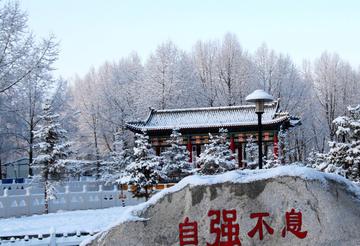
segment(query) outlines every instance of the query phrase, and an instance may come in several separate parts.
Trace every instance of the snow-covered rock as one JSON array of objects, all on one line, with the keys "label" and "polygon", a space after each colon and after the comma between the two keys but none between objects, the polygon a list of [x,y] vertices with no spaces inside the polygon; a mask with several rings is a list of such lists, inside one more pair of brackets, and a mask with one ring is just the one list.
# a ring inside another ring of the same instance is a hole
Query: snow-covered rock
[{"label": "snow-covered rock", "polygon": [[[293,166],[287,166],[266,170],[260,170],[232,171],[224,174],[211,176],[191,176],[184,179],[175,186],[158,193],[147,202],[132,209],[131,214],[138,217],[128,216],[129,220],[116,225],[94,238],[88,245],[179,245],[179,226],[188,216],[189,222],[197,222],[198,234],[198,246],[216,242],[216,233],[211,233],[211,221],[215,219],[219,210],[223,229],[227,224],[227,220],[223,220],[224,216],[231,218],[231,212],[226,210],[236,210],[236,215],[232,231],[236,232],[237,223],[239,227],[238,239],[245,245],[360,245],[360,187],[337,175],[322,173],[308,168]],[[252,231],[258,220],[253,213],[268,213],[263,219],[273,231],[263,226],[263,240],[259,239],[259,231]],[[221,231],[221,225],[215,223],[212,232]],[[225,242],[227,238],[224,234],[220,235],[220,240]]]}]

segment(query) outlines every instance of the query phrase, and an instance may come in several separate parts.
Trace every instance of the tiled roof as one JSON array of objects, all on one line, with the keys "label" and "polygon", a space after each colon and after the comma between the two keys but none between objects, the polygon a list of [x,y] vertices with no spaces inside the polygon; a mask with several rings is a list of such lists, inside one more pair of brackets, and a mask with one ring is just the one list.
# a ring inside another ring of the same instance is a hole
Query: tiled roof
[{"label": "tiled roof", "polygon": [[[254,105],[242,105],[240,106],[212,107],[206,108],[188,108],[182,109],[160,110],[151,109],[149,116],[146,121],[130,122],[126,124],[129,129],[134,130],[170,130],[176,128],[184,129],[189,128],[229,127],[234,126],[246,126],[257,125],[257,116]],[[278,113],[278,101],[270,104],[265,104],[264,112],[262,116],[262,123],[265,125],[279,123],[289,119],[289,115],[286,113]]]}]

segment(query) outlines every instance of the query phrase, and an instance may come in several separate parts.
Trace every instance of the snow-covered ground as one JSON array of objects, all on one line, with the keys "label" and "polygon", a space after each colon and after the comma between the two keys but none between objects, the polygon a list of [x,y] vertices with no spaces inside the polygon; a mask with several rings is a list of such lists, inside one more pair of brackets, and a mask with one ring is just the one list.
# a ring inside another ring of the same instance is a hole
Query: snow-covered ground
[{"label": "snow-covered ground", "polygon": [[0,219],[0,237],[9,236],[45,234],[53,230],[57,233],[73,233],[78,231],[83,232],[96,232],[101,231],[110,226],[117,223],[128,210],[132,208],[132,206],[126,207],[116,207],[104,209],[72,211],[67,211],[49,214],[28,216],[26,217],[14,218]]}]

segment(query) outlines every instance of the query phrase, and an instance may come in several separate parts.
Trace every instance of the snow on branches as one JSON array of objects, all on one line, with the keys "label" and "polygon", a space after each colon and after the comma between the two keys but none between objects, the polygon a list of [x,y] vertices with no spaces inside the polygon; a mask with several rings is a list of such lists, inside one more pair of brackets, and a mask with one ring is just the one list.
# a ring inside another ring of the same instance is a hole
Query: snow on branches
[{"label": "snow on branches", "polygon": [[319,170],[332,173],[336,173],[356,182],[360,182],[360,172],[359,168],[360,162],[360,105],[353,107],[348,106],[348,116],[341,116],[332,121],[335,127],[336,139],[329,142],[330,151],[324,154],[318,153],[314,153],[311,155],[309,160],[312,166]]},{"label": "snow on branches", "polygon": [[109,154],[100,164],[100,180],[105,182],[105,184],[112,184],[120,182],[120,180],[125,174],[125,169],[127,165],[131,162],[131,154],[129,149],[127,149],[124,143],[124,135],[120,132],[115,132],[115,140],[113,144],[113,150]]},{"label": "snow on branches", "polygon": [[66,160],[71,153],[70,149],[70,143],[66,141],[65,131],[58,122],[59,115],[52,112],[50,104],[46,104],[43,109],[45,114],[41,117],[43,124],[39,126],[38,130],[34,131],[34,137],[39,140],[38,144],[35,146],[38,151],[38,155],[31,164],[38,173],[33,179],[40,182],[44,183],[45,195],[45,213],[48,213],[48,200],[55,198],[55,184],[65,178],[66,170]]},{"label": "snow on branches", "polygon": [[149,142],[149,138],[146,134],[146,131],[142,134],[135,134],[134,160],[126,167],[126,175],[120,179],[120,183],[125,183],[126,182],[135,186],[135,196],[144,196],[147,200],[151,194],[151,187],[157,183],[159,179],[161,170],[159,157],[155,155],[154,151],[151,146]]},{"label": "snow on branches", "polygon": [[247,168],[251,169],[255,169],[258,165],[258,145],[253,136],[251,135],[246,139],[247,143],[246,142],[245,150],[247,162]]},{"label": "snow on branches", "polygon": [[209,133],[209,139],[210,137],[209,144],[205,144],[205,149],[203,153],[201,153],[197,163],[200,167],[198,172],[202,174],[216,174],[225,172],[236,168],[235,159],[235,155],[231,153],[231,151],[229,148],[229,142],[227,142],[227,129],[219,128],[219,134],[213,136],[213,135]]},{"label": "snow on branches", "polygon": [[288,140],[288,131],[283,128],[283,126],[280,126],[280,130],[277,135],[278,141],[277,147],[278,151],[277,155],[271,151],[268,159],[265,155],[264,158],[264,163],[265,161],[264,169],[267,169],[277,167],[283,165],[285,165],[288,158],[288,151],[287,146],[289,145]]},{"label": "snow on branches", "polygon": [[174,182],[178,182],[182,178],[190,174],[192,168],[189,162],[189,154],[185,146],[181,145],[183,140],[182,136],[178,129],[174,129],[167,143],[170,147],[162,153],[161,158],[162,165],[161,176],[165,181]]}]

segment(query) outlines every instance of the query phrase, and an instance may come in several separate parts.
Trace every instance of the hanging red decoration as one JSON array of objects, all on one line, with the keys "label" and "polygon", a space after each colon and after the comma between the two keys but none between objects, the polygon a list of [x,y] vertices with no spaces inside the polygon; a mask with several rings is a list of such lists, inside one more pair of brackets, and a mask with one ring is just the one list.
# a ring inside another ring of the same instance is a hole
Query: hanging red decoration
[{"label": "hanging red decoration", "polygon": [[234,138],[235,137],[231,136],[230,141],[230,148],[233,154],[234,152],[235,154],[235,145]]},{"label": "hanging red decoration", "polygon": [[188,138],[187,149],[189,153],[189,161],[191,164],[192,160],[192,149],[191,138]]}]

